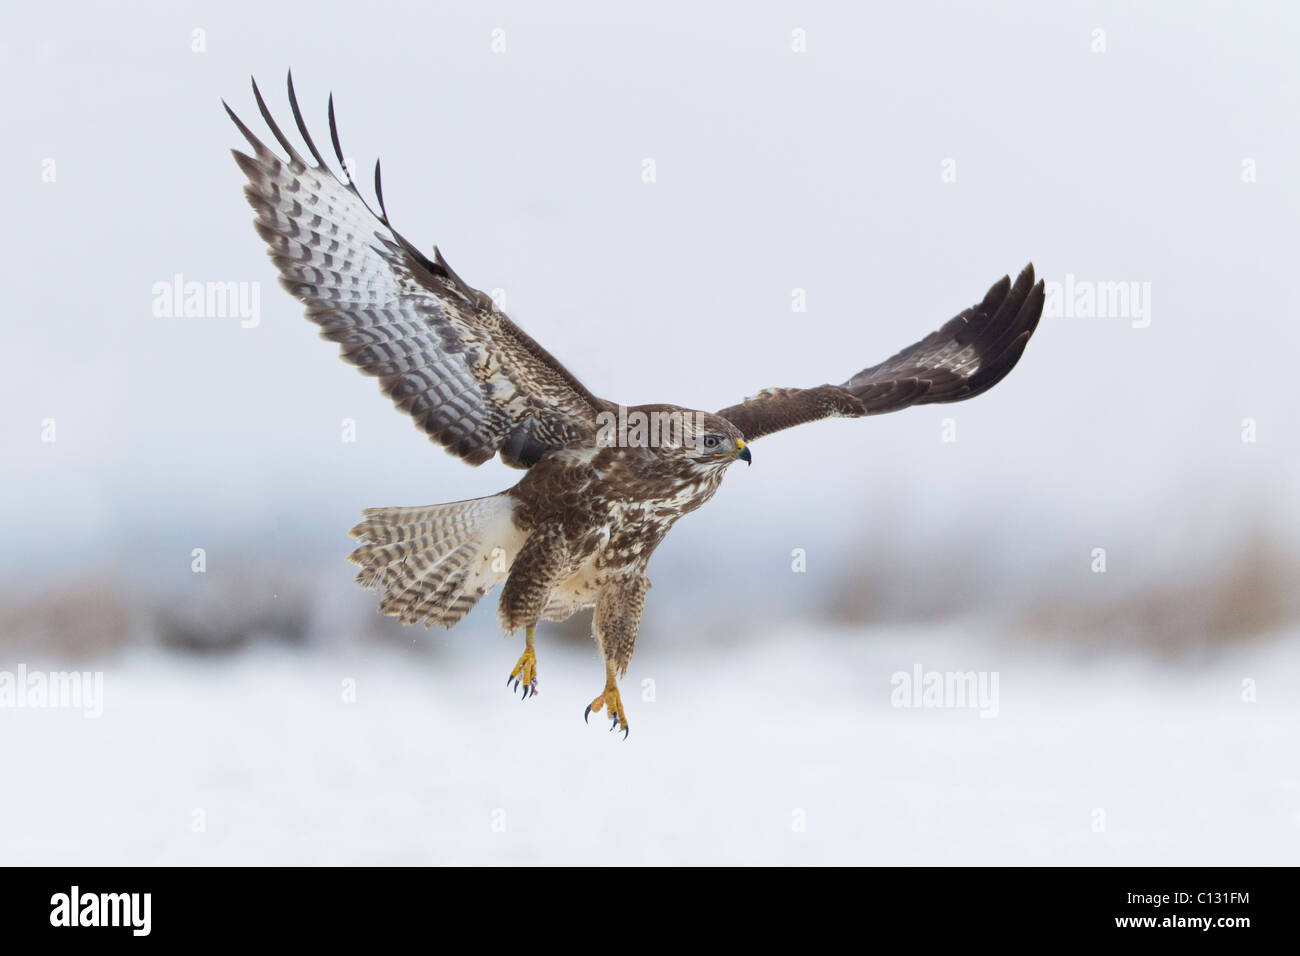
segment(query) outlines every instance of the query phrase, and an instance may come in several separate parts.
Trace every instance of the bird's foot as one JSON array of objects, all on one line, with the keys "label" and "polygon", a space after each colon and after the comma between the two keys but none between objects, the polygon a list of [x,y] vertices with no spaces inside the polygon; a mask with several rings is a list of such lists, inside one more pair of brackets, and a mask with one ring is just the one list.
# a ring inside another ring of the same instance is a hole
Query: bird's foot
[{"label": "bird's foot", "polygon": [[533,646],[527,646],[507,680],[507,686],[513,685],[512,691],[517,691],[523,688],[521,700],[538,694],[537,665],[535,652]]},{"label": "bird's foot", "polygon": [[628,723],[617,686],[611,682],[606,687],[602,694],[589,704],[584,715],[584,721],[587,721],[592,712],[598,712],[605,708],[608,716],[611,720],[610,730],[615,732],[621,730],[625,740],[629,731]]}]

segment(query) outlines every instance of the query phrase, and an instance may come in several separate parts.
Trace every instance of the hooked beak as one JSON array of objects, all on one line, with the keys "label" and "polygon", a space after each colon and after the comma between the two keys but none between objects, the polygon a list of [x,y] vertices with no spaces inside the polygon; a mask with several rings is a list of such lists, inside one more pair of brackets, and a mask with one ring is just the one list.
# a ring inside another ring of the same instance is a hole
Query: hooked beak
[{"label": "hooked beak", "polygon": [[736,458],[744,461],[748,465],[752,465],[752,457],[744,439],[737,439],[736,446],[737,447]]}]

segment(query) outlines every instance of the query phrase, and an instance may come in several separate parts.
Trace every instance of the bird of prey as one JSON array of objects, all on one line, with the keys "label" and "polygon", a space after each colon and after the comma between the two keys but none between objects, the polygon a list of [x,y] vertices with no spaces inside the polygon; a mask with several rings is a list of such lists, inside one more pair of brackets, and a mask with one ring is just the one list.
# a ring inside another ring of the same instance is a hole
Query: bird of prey
[{"label": "bird of prey", "polygon": [[594,606],[593,634],[605,664],[605,687],[587,707],[584,719],[602,710],[626,739],[629,720],[616,683],[629,665],[648,588],[647,561],[676,521],[712,498],[730,464],[751,461],[751,443],[775,431],[829,417],[856,417],[972,398],[997,384],[1016,365],[1041,316],[1045,291],[1029,264],[1014,282],[1003,276],[980,301],[910,347],[838,384],[769,390],[713,413],[666,405],[623,407],[597,396],[496,307],[492,298],[461,280],[435,247],[430,259],[392,227],[384,205],[379,163],[374,172],[375,211],[356,187],[340,146],[331,95],[328,113],[331,142],[344,176],[334,173],[307,131],[289,75],[288,101],[310,162],[280,129],[253,81],[256,107],[285,156],[270,149],[226,106],[252,153],[232,151],[249,182],[243,188],[284,288],[301,302],[324,338],[340,345],[342,358],[378,380],[381,390],[433,441],[473,466],[494,458],[526,472],[516,485],[495,495],[447,504],[367,509],[350,534],[360,542],[348,559],[361,567],[357,582],[383,593],[378,610],[405,623],[455,625],[493,587],[504,582],[498,617],[507,634],[525,631],[525,649],[506,682],[527,699],[539,686],[533,634],[540,620],[559,620]]}]

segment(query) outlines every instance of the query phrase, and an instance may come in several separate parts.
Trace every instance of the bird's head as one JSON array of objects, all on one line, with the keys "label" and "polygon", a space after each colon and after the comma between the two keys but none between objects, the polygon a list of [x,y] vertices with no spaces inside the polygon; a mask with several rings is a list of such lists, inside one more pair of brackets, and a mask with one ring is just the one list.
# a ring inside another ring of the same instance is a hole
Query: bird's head
[{"label": "bird's head", "polygon": [[685,415],[684,437],[682,454],[699,465],[724,467],[738,460],[752,464],[752,456],[742,433],[731,423],[725,419],[707,412],[693,411]]},{"label": "bird's head", "polygon": [[694,449],[694,457],[702,464],[719,464],[724,466],[738,460],[752,465],[752,455],[741,432],[729,422],[717,416],[706,414],[703,428]]}]

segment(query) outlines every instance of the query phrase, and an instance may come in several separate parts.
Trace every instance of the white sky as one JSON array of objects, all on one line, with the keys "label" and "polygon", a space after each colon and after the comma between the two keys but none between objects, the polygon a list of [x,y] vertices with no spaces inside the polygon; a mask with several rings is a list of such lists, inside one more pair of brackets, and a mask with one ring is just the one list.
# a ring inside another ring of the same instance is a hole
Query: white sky
[{"label": "white sky", "polygon": [[[292,66],[309,123],[326,145],[325,96],[334,90],[344,146],[364,171],[383,156],[387,205],[397,226],[426,251],[436,241],[459,274],[481,289],[505,288],[511,314],[600,395],[630,404],[657,400],[716,409],[767,386],[837,382],[929,332],[1032,258],[1044,278],[1151,283],[1151,326],[1136,330],[1126,318],[1047,318],[1013,376],[974,402],[803,428],[757,443],[753,468],[733,471],[717,499],[670,538],[651,571],[719,555],[760,595],[766,567],[786,576],[789,549],[892,548],[918,562],[953,534],[984,534],[993,569],[1109,545],[1134,569],[1217,545],[1240,523],[1280,509],[1284,535],[1295,536],[1297,462],[1295,265],[1300,207],[1296,6],[1118,4],[887,5],[677,4],[313,4],[306,15],[275,4],[121,4],[7,7],[0,19],[8,305],[1,359],[0,463],[11,539],[0,573],[29,576],[92,562],[184,573],[192,546],[333,560],[361,507],[454,500],[499,490],[519,477],[497,463],[473,471],[431,446],[365,379],[344,366],[275,283],[228,151],[242,142],[218,105],[222,97],[256,127],[248,74],[257,74],[274,112],[289,123],[282,76]],[[233,318],[153,318],[151,286],[179,272],[188,279],[261,282],[261,325],[247,330]],[[341,419],[356,419],[358,442],[339,441]],[[957,420],[958,443],[939,441],[944,417]],[[807,290],[808,312],[791,312],[792,289]],[[1246,417],[1258,422],[1258,443],[1240,440]],[[806,30],[807,52],[791,52],[794,29]],[[643,159],[655,160],[657,182],[641,182]],[[47,418],[56,420],[57,442],[39,441]],[[206,52],[191,52],[193,29],[205,30]],[[1242,182],[1243,160],[1254,160],[1257,182]],[[944,160],[955,160],[956,182],[940,180]],[[506,52],[492,52],[493,29],[504,30]],[[1096,28],[1105,30],[1106,52],[1091,52]]]}]

